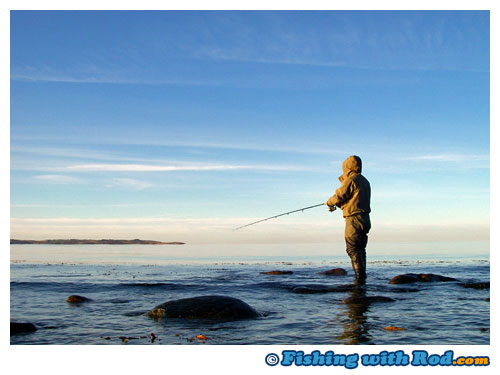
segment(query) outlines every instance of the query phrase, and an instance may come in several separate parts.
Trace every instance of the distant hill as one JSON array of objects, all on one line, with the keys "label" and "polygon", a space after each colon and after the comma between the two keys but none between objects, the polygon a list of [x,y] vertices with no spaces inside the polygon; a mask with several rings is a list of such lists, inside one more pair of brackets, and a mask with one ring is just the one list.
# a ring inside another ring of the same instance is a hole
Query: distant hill
[{"label": "distant hill", "polygon": [[133,244],[148,245],[183,245],[183,242],[164,242],[148,240],[142,240],[138,239],[128,240],[103,239],[99,240],[79,239],[63,239],[41,240],[40,241],[34,240],[23,240],[11,239],[9,244],[39,244],[62,245],[98,245],[102,244],[109,245],[129,245]]}]

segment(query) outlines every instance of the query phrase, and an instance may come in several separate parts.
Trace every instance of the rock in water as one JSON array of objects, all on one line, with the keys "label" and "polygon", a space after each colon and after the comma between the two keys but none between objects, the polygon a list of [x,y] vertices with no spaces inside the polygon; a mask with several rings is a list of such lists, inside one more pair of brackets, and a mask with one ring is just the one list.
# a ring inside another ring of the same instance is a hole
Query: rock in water
[{"label": "rock in water", "polygon": [[346,298],[342,301],[345,304],[354,304],[367,305],[372,303],[381,302],[394,302],[395,300],[389,297],[381,296],[354,296]]},{"label": "rock in water", "polygon": [[443,282],[454,281],[458,281],[457,279],[445,276],[438,275],[434,274],[418,274],[419,280],[419,281],[426,282]]},{"label": "rock in water", "polygon": [[403,275],[399,275],[392,278],[389,282],[389,284],[404,284],[413,283],[419,281],[415,274],[405,274]]},{"label": "rock in water", "polygon": [[293,272],[291,271],[287,271],[273,270],[275,271],[261,272],[261,274],[274,275],[284,275],[293,274]]},{"label": "rock in water", "polygon": [[336,268],[329,270],[318,273],[321,275],[336,276],[338,276],[347,275],[347,271],[341,268]]},{"label": "rock in water", "polygon": [[37,330],[37,328],[34,324],[30,323],[29,323],[10,322],[10,335],[18,334],[20,333],[33,332]]},{"label": "rock in water", "polygon": [[405,328],[394,326],[390,326],[382,328],[389,331],[399,331],[406,330]]},{"label": "rock in water", "polygon": [[215,296],[203,296],[169,301],[157,306],[147,314],[151,317],[156,319],[167,318],[202,319],[206,319],[227,321],[256,318],[260,316],[258,312],[246,303],[238,299],[230,297],[213,295]]},{"label": "rock in water", "polygon": [[475,283],[466,283],[460,284],[461,286],[465,288],[482,289],[489,289],[490,287],[490,282],[477,282]]},{"label": "rock in water", "polygon": [[396,276],[389,281],[389,284],[404,284],[418,282],[440,282],[455,281],[459,281],[453,278],[434,274],[428,273],[430,274],[419,274],[409,273],[405,274]]},{"label": "rock in water", "polygon": [[66,300],[66,302],[71,303],[80,303],[92,301],[92,300],[86,297],[78,295],[70,295]]}]

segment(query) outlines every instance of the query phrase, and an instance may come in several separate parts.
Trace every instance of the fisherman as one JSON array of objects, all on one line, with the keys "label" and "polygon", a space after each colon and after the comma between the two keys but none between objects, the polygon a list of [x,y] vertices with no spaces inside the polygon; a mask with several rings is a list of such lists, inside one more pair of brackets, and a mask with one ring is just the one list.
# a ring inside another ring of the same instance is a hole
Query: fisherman
[{"label": "fisherman", "polygon": [[360,285],[364,284],[366,279],[366,248],[368,237],[367,235],[371,227],[370,216],[370,197],[371,191],[369,181],[361,174],[362,166],[362,162],[359,157],[354,155],[349,157],[342,163],[343,174],[339,178],[341,185],[329,199],[325,204],[329,206],[330,212],[334,211],[337,207],[341,208],[345,219],[345,232],[346,252],[350,256],[357,284]]}]

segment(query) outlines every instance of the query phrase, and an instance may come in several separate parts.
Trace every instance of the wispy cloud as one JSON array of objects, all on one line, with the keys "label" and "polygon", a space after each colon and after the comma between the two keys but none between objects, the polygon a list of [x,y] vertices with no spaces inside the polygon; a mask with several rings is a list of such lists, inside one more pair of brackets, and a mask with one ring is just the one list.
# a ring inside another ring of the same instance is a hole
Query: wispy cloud
[{"label": "wispy cloud", "polygon": [[[140,223],[166,223],[176,221],[183,222],[194,222],[193,219],[177,219],[154,217],[121,218],[80,218],[60,217],[58,218],[11,218],[11,222],[15,223],[52,224],[76,224],[80,225],[91,224],[116,224],[123,223],[121,224]],[[195,221],[199,223],[204,221],[208,222],[209,218],[204,220],[200,219]]]},{"label": "wispy cloud", "polygon": [[[200,27],[208,29],[210,35],[219,35],[217,39],[207,37],[204,44],[187,44],[192,50],[192,54],[201,58],[226,61],[329,67],[345,67],[353,69],[388,70],[424,70],[488,71],[487,66],[481,66],[457,57],[454,64],[450,64],[449,50],[442,48],[445,44],[460,43],[460,36],[450,23],[444,22],[444,17],[436,18],[426,17],[424,23],[419,16],[398,14],[390,18],[383,14],[379,15],[380,27],[375,27],[369,22],[359,22],[361,15],[325,12],[317,14],[316,21],[328,16],[328,22],[303,23],[299,30],[289,26],[295,24],[292,13],[270,13],[263,15],[261,21],[267,25],[265,33],[249,24],[245,18],[238,15],[229,15],[219,20],[217,29],[208,24]],[[467,30],[469,37],[476,41],[472,45],[487,48],[474,26],[455,17],[454,21],[460,23],[461,31]],[[461,43],[460,50],[469,52],[470,46]],[[382,58],[389,54],[392,59]],[[219,43],[223,39],[227,43]]]},{"label": "wispy cloud", "polygon": [[11,218],[11,225],[30,225],[49,226],[54,225],[77,226],[98,225],[96,226],[135,225],[179,225],[185,227],[198,227],[206,225],[213,226],[231,226],[243,223],[249,220],[254,220],[254,218],[180,218],[158,217],[144,217],[100,218],[81,218],[59,217],[57,218]]},{"label": "wispy cloud", "polygon": [[247,54],[240,51],[236,51],[216,49],[208,49],[204,51],[205,56],[215,60],[221,60],[242,62],[246,62],[268,64],[297,65],[315,66],[324,67],[349,67],[344,61],[327,61],[308,58],[297,58],[297,55],[286,57],[281,56],[273,57],[264,57],[250,56]]},{"label": "wispy cloud", "polygon": [[[19,154],[23,154],[43,156],[47,156],[77,159],[96,160],[123,161],[160,161],[156,160],[143,158],[135,158],[128,156],[120,156],[112,153],[99,150],[95,150],[91,148],[79,148],[71,147],[73,148],[57,147],[31,147],[14,144],[10,148],[11,154],[15,155]],[[53,141],[53,139],[45,139],[48,141]]]},{"label": "wispy cloud", "polygon": [[64,169],[69,171],[92,172],[165,172],[188,171],[220,171],[243,170],[279,171],[309,171],[312,169],[299,166],[275,165],[243,165],[221,164],[199,165],[156,165],[134,164],[82,164],[80,165],[73,165],[65,167]]},{"label": "wispy cloud", "polygon": [[134,203],[112,204],[106,204],[102,203],[96,204],[89,203],[81,204],[59,204],[55,203],[47,204],[38,204],[30,203],[16,204],[11,204],[11,208],[73,208],[87,208],[91,207],[96,208],[133,208],[156,207],[154,208],[163,207],[168,208],[172,205],[159,202],[147,203],[142,202],[140,203]]},{"label": "wispy cloud", "polygon": [[[184,138],[192,138],[192,136],[182,134],[178,136],[179,140],[172,141],[160,139],[143,139],[130,137],[126,138],[113,137],[113,138],[88,139],[86,141],[94,145],[130,145],[147,146],[174,147],[196,149],[220,149],[250,151],[261,151],[281,153],[310,154],[343,155],[350,151],[339,147],[329,147],[322,143],[295,144],[295,143],[286,144],[285,142],[279,145],[273,144],[257,143],[247,142],[249,143],[211,141],[210,139],[203,141],[181,140]],[[37,147],[31,148],[14,145],[10,150],[15,152],[32,153],[44,155],[61,156],[66,156],[78,158],[84,158],[86,154],[88,159],[144,161],[158,161],[160,160],[134,158],[127,156],[112,156],[111,154],[84,149],[47,148]],[[18,142],[68,142],[68,138],[53,136],[49,137],[45,136],[19,135],[13,134],[10,140]]]},{"label": "wispy cloud", "polygon": [[147,85],[162,86],[175,85],[198,86],[227,86],[229,83],[213,80],[174,79],[139,79],[129,79],[121,77],[115,77],[107,75],[104,71],[100,77],[90,76],[74,76],[55,73],[49,74],[43,74],[35,72],[28,74],[11,74],[11,81],[30,82],[70,83],[85,84],[105,84],[128,85]]},{"label": "wispy cloud", "polygon": [[40,175],[34,176],[35,179],[41,181],[57,184],[70,184],[83,183],[84,181],[78,178],[71,176],[63,175],[48,174],[44,175]]},{"label": "wispy cloud", "polygon": [[447,162],[462,162],[481,161],[485,161],[489,160],[489,154],[429,154],[410,157],[408,157],[407,160],[420,161]]},{"label": "wispy cloud", "polygon": [[153,184],[146,181],[134,179],[126,178],[114,178],[112,184],[105,186],[108,187],[117,187],[115,186],[123,187],[127,187],[131,188],[135,190],[141,190],[153,187],[154,186]]},{"label": "wispy cloud", "polygon": [[[141,163],[95,163],[69,164],[61,159],[48,162],[37,160],[14,160],[11,164],[11,171],[30,171],[68,173],[99,172],[184,172],[194,171],[196,172],[237,171],[268,171],[313,172],[323,172],[325,171],[317,166],[311,166],[303,164],[232,164],[221,162],[215,162],[212,164],[197,162],[171,162],[163,160],[147,159],[140,159],[150,163],[145,164]],[[55,174],[47,174],[42,179],[56,179]],[[123,157],[123,161],[135,160]],[[110,158],[110,160],[121,160],[121,158]]]}]

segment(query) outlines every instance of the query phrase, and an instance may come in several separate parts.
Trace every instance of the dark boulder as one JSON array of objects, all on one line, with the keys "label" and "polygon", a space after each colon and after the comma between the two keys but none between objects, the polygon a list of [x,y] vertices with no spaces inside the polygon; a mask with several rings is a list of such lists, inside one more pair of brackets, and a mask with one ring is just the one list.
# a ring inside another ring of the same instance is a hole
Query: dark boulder
[{"label": "dark boulder", "polygon": [[404,275],[399,275],[392,278],[389,282],[389,284],[404,284],[413,283],[419,281],[416,275],[414,274],[402,274]]},{"label": "dark boulder", "polygon": [[489,289],[490,287],[490,282],[477,282],[475,283],[464,283],[460,284],[461,286],[465,288],[482,289]]},{"label": "dark boulder", "polygon": [[340,276],[347,275],[347,271],[341,268],[336,268],[329,270],[318,273],[321,275],[334,276]]},{"label": "dark boulder", "polygon": [[350,296],[352,297],[345,298],[342,302],[345,304],[352,304],[367,305],[372,303],[383,302],[394,302],[395,300],[389,297],[381,296]]},{"label": "dark boulder", "polygon": [[213,295],[211,296],[204,296],[168,301],[155,307],[155,308],[146,314],[154,319],[171,318],[196,319],[205,319],[227,321],[256,318],[260,316],[258,312],[246,303],[238,299],[230,297]]},{"label": "dark boulder", "polygon": [[438,275],[434,274],[418,274],[419,280],[419,281],[424,282],[441,282],[458,281],[457,279],[445,276]]},{"label": "dark boulder", "polygon": [[459,281],[453,278],[434,274],[428,273],[430,274],[419,274],[410,273],[396,276],[389,281],[389,284],[405,284],[417,282],[438,282]]},{"label": "dark boulder", "polygon": [[71,303],[79,303],[88,302],[92,301],[92,300],[86,297],[78,295],[70,295],[66,300],[66,302]]},{"label": "dark boulder", "polygon": [[288,271],[274,270],[275,271],[261,272],[260,272],[261,274],[272,275],[284,275],[293,274],[293,272],[292,271]]},{"label": "dark boulder", "polygon": [[358,287],[351,284],[342,285],[331,287],[319,285],[315,285],[301,286],[293,288],[293,293],[302,294],[311,294],[326,293],[345,292],[350,291]]},{"label": "dark boulder", "polygon": [[29,323],[10,322],[10,335],[13,335],[21,333],[33,332],[37,330],[37,328],[34,324],[30,323]]}]

